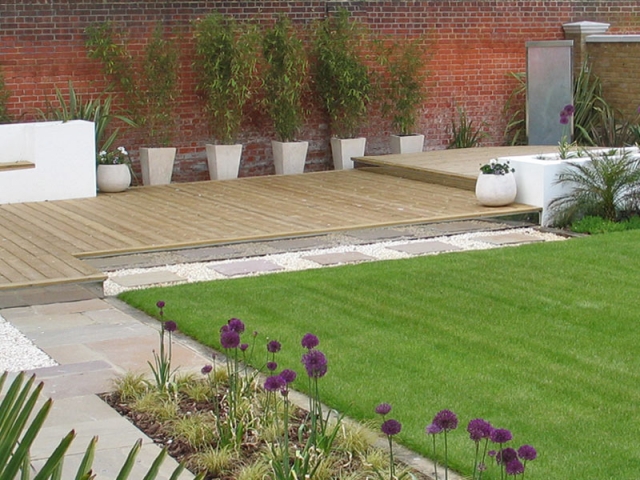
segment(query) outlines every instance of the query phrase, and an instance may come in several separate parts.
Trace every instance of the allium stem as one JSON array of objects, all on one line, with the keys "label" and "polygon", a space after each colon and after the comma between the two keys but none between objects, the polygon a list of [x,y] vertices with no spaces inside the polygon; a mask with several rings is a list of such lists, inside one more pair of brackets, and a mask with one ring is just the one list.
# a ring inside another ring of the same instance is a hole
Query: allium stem
[{"label": "allium stem", "polygon": [[478,468],[479,446],[479,442],[475,442],[476,449],[475,450],[475,456],[474,467],[472,477],[473,480],[476,480],[476,473],[478,472]]},{"label": "allium stem", "polygon": [[433,453],[434,471],[435,479],[438,479],[438,473],[436,455],[436,437],[434,433],[433,435],[431,435],[433,439]]},{"label": "allium stem", "polygon": [[393,436],[389,435],[387,436],[389,444],[390,460],[390,468],[389,466],[390,475],[389,479],[394,480],[395,476],[395,468],[393,452],[393,444],[392,437]]},{"label": "allium stem", "polygon": [[445,469],[445,480],[448,480],[448,450],[447,429],[444,429],[444,449]]}]

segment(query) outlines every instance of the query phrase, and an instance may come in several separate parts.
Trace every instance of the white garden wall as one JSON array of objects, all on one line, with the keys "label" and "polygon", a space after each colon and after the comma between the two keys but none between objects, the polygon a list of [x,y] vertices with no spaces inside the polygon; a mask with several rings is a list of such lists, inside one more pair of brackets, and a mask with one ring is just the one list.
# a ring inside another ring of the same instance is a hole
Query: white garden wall
[{"label": "white garden wall", "polygon": [[[96,197],[96,172],[94,126],[92,122],[80,120],[66,122],[43,122],[0,125],[0,167],[10,167],[0,169],[0,204]],[[29,162],[34,165],[30,168],[11,169],[11,165],[17,162]]]}]

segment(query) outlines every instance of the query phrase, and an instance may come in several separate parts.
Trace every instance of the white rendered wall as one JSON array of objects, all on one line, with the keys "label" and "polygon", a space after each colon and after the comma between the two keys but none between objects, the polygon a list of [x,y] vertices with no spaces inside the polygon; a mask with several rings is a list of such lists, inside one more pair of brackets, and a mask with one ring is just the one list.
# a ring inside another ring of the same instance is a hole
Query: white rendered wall
[{"label": "white rendered wall", "polygon": [[0,125],[0,163],[12,163],[26,161],[34,164],[35,168],[0,170],[0,204],[96,197],[96,170],[94,128],[93,122],[74,120],[67,122],[42,122]]}]

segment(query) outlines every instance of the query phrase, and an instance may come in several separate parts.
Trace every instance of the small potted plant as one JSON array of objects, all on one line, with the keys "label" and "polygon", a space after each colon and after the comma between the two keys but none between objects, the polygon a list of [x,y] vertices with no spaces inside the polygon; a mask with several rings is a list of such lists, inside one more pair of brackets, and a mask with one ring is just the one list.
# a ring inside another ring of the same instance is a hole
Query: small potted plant
[{"label": "small potted plant", "polygon": [[129,188],[131,182],[130,157],[125,147],[121,146],[113,150],[107,151],[103,150],[97,153],[97,171],[96,175],[98,190],[104,193],[112,193],[121,192]]},{"label": "small potted plant", "polygon": [[411,40],[383,39],[377,42],[377,60],[382,68],[379,91],[382,107],[382,114],[390,119],[391,125],[395,133],[391,137],[391,154],[422,152],[424,143],[424,135],[415,132],[416,127],[420,113],[426,99],[426,85],[425,81],[428,75],[427,66],[429,51],[426,44],[425,38],[421,36]]},{"label": "small potted plant", "polygon": [[303,95],[307,86],[307,78],[308,62],[303,43],[297,36],[289,19],[280,15],[273,26],[265,31],[262,38],[262,55],[264,64],[261,69],[264,94],[262,103],[273,122],[278,139],[272,141],[272,145],[276,174],[292,174],[304,172],[308,143],[307,141],[296,141],[296,136],[303,124],[305,113],[303,105]]},{"label": "small potted plant", "polygon": [[244,106],[254,92],[252,85],[255,74],[257,60],[255,40],[255,32],[248,26],[240,26],[233,18],[214,13],[197,22],[195,29],[195,59],[193,66],[198,78],[197,90],[204,96],[206,114],[209,126],[217,143],[206,145],[210,179],[226,179],[238,177],[243,144],[236,143],[244,114]]},{"label": "small potted plant", "polygon": [[517,195],[516,180],[514,174],[515,169],[510,166],[508,161],[501,163],[494,159],[480,167],[480,174],[477,180],[475,190],[476,196],[480,204],[487,206],[504,206],[513,203]]},{"label": "small potted plant", "polygon": [[364,155],[366,138],[358,137],[359,131],[366,118],[371,90],[371,83],[368,69],[361,57],[359,51],[363,36],[356,21],[351,22],[349,12],[343,9],[336,16],[328,18],[318,24],[315,33],[315,73],[314,78],[318,93],[329,116],[332,136],[331,143],[335,169],[353,168],[352,158]]}]

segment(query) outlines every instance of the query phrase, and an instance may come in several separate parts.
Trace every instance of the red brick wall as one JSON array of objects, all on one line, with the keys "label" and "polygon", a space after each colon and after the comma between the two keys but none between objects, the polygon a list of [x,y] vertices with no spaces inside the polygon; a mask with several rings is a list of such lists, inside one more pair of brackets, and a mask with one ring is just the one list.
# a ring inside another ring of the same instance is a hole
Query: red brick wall
[{"label": "red brick wall", "polygon": [[[33,119],[35,110],[45,108],[47,99],[52,99],[55,87],[65,89],[70,79],[76,90],[88,97],[105,89],[99,65],[86,57],[84,29],[94,23],[109,20],[120,26],[127,34],[133,47],[141,49],[156,21],[162,20],[177,31],[182,39],[181,99],[175,104],[179,114],[178,156],[173,181],[204,180],[208,178],[203,144],[210,140],[203,117],[200,101],[194,90],[195,79],[191,69],[192,21],[213,11],[233,15],[245,21],[267,23],[278,13],[286,13],[300,26],[307,25],[341,6],[349,7],[356,17],[375,31],[408,37],[426,33],[432,40],[433,56],[430,64],[429,95],[418,129],[425,134],[428,149],[444,149],[450,140],[450,125],[457,106],[463,107],[476,125],[486,122],[486,145],[501,145],[505,121],[502,109],[514,84],[507,74],[525,69],[525,45],[526,41],[563,39],[562,23],[587,20],[611,23],[610,33],[640,33],[640,4],[637,0],[607,1],[594,0],[520,1],[478,0],[334,2],[321,1],[170,1],[36,0],[31,2],[13,1],[0,2],[0,63],[7,86],[12,92],[10,111],[16,119]],[[245,145],[241,169],[242,176],[273,173],[270,143],[273,133],[266,118],[253,108],[240,139]],[[300,138],[311,140],[307,170],[331,169],[327,119],[315,103]],[[389,125],[372,109],[369,122],[362,132],[368,139],[367,154],[388,153]],[[137,159],[137,150],[145,141],[135,132],[126,132],[117,143],[127,145]]]}]

